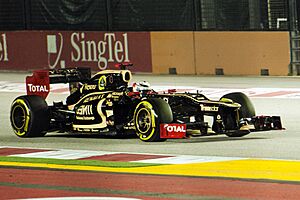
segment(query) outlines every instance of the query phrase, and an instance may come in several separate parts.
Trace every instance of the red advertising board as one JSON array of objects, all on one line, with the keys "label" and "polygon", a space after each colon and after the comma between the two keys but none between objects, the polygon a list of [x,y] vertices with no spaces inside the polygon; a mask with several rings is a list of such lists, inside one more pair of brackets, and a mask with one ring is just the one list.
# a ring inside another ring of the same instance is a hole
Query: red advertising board
[{"label": "red advertising board", "polygon": [[90,67],[95,71],[111,68],[117,63],[124,62],[132,62],[134,65],[132,71],[137,72],[152,72],[151,44],[149,32],[76,32],[64,31],[60,32],[48,31],[18,31],[14,32],[0,32],[0,70],[19,70],[48,69],[74,67],[81,67],[83,66]]}]

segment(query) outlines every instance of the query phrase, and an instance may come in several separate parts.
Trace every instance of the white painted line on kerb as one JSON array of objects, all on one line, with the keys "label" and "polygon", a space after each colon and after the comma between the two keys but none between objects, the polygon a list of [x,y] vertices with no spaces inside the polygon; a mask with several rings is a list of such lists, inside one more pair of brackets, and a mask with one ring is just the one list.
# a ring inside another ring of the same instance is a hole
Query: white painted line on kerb
[{"label": "white painted line on kerb", "polygon": [[18,157],[37,158],[39,158],[65,159],[69,160],[74,159],[79,159],[86,158],[94,156],[99,156],[103,155],[114,154],[110,152],[98,151],[93,151],[75,150],[50,150],[52,151],[36,152],[32,153],[20,154],[11,155],[9,156]]},{"label": "white painted line on kerb", "polygon": [[142,163],[161,164],[182,164],[199,163],[218,162],[226,161],[241,160],[248,159],[246,158],[230,157],[226,157],[208,156],[193,156],[183,155],[179,155],[179,156],[163,158],[150,159],[135,161],[131,161],[134,162]]},{"label": "white painted line on kerb", "polygon": [[[115,152],[99,151],[77,150],[68,150],[63,149],[59,150],[52,150],[39,152],[20,154],[9,155],[15,157],[37,158],[54,159],[64,159],[68,160],[77,159],[81,159],[90,157],[95,156],[111,155],[120,154],[135,154],[137,153],[121,152]],[[163,155],[169,157],[161,158],[147,159],[131,161],[130,162],[146,163],[159,164],[182,164],[197,163],[218,162],[236,160],[248,159],[246,158],[232,157],[210,156],[201,156],[183,155],[179,155],[157,154],[144,154],[147,155],[159,155],[159,156]],[[142,155],[144,153],[138,153]]]}]

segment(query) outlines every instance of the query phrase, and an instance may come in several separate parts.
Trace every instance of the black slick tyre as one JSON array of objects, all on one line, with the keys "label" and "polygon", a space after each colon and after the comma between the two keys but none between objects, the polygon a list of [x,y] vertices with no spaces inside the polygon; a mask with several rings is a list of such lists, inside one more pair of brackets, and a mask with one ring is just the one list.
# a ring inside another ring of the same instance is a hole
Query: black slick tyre
[{"label": "black slick tyre", "polygon": [[134,121],[136,132],[136,133],[140,139],[141,140],[147,142],[155,142],[164,141],[167,139],[160,138],[160,124],[163,123],[170,123],[173,121],[173,117],[171,109],[168,103],[162,99],[156,98],[151,98],[153,99],[149,99],[141,101],[137,106],[134,113]]},{"label": "black slick tyre", "polygon": [[46,102],[42,97],[33,95],[27,96],[29,95],[25,95],[16,98],[13,102],[11,106],[10,119],[11,125],[13,129],[15,134],[19,137],[24,137],[22,138],[31,137],[40,137],[45,135],[48,129],[50,121],[49,119],[48,106]]},{"label": "black slick tyre", "polygon": [[240,118],[250,118],[256,115],[255,109],[251,101],[244,93],[238,92],[233,92],[235,93],[230,93],[223,96],[223,97],[220,99],[225,98],[229,99],[235,102],[240,104],[241,106],[240,111],[239,109],[239,114]]},{"label": "black slick tyre", "polygon": [[[236,103],[239,103],[241,106],[238,112],[238,117],[239,119],[244,118],[251,118],[256,115],[255,109],[251,101],[244,93],[238,92],[233,92],[235,93],[230,93],[223,96],[220,100],[221,102],[223,98],[229,99]],[[248,130],[238,130],[234,131],[231,131],[225,134],[228,136],[231,137],[241,137],[250,133],[250,131]],[[233,124],[233,119],[228,121],[232,121]],[[233,126],[235,125],[231,125],[229,126]]]}]

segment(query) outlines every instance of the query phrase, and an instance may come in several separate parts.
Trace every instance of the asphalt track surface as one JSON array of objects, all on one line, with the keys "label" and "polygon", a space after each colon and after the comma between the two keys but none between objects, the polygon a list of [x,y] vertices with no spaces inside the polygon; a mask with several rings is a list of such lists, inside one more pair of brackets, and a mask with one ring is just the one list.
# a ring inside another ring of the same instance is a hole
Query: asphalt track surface
[{"label": "asphalt track surface", "polygon": [[[0,193],[3,199],[14,199],[40,197],[93,196],[144,199],[298,199],[299,195],[300,179],[300,138],[298,129],[299,125],[300,81],[299,77],[221,77],[183,76],[159,76],[139,75],[135,76],[133,81],[148,80],[154,87],[187,89],[191,91],[197,88],[209,93],[208,97],[217,99],[225,93],[232,91],[242,91],[249,94],[258,115],[281,115],[285,131],[272,131],[257,133],[253,133],[241,138],[229,138],[225,136],[216,136],[174,140],[170,140],[160,143],[146,143],[132,137],[122,139],[100,136],[85,136],[71,135],[64,133],[49,134],[42,138],[36,138],[20,139],[14,135],[9,122],[9,115],[10,105],[15,97],[26,93],[18,88],[27,74],[0,73],[0,97],[2,104],[0,108],[0,146],[32,148],[86,150],[116,152],[202,156],[211,157],[231,157],[236,159],[220,162],[180,164],[132,168],[89,167],[85,166],[79,167],[60,165],[6,162],[0,161]],[[67,94],[58,91],[49,97],[48,102],[64,100]]]}]

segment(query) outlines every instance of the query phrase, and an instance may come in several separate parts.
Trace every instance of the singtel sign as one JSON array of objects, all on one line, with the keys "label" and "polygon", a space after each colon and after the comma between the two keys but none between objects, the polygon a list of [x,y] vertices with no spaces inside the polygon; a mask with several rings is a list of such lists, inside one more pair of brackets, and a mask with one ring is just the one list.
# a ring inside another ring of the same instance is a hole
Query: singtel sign
[{"label": "singtel sign", "polygon": [[0,62],[3,61],[8,61],[8,54],[7,43],[6,34],[1,34],[0,41]]},{"label": "singtel sign", "polygon": [[152,72],[151,44],[149,32],[79,32],[63,31],[59,32],[51,31],[13,31],[11,32],[0,32],[0,69],[17,70],[49,69],[71,67],[89,67],[96,71],[112,68],[116,63],[127,62],[132,62],[135,66],[131,69],[136,72]]},{"label": "singtel sign", "polygon": [[[105,33],[103,39],[98,41],[90,40],[85,40],[85,33],[73,33],[71,36],[71,44],[72,48],[71,55],[71,60],[75,62],[81,61],[84,62],[86,61],[91,62],[97,62],[98,67],[102,70],[107,68],[108,62],[129,62],[128,37],[127,33],[122,34],[122,37],[119,41],[114,33]],[[104,55],[108,53],[107,57]]]},{"label": "singtel sign", "polygon": [[[49,68],[55,68],[60,63],[61,67],[64,67],[65,60],[62,57],[63,51],[70,51],[69,55],[71,62],[92,62],[97,63],[97,67],[101,70],[107,69],[109,61],[111,63],[129,62],[128,34],[127,33],[123,33],[121,38],[118,38],[115,33],[104,33],[102,38],[92,39],[88,39],[85,32],[80,33],[74,32],[70,36],[67,41],[61,33],[59,33],[56,35],[47,35],[47,39],[48,59]],[[65,44],[65,42],[69,42],[70,40],[70,44]],[[64,45],[66,48],[70,47],[70,49],[64,49]]]}]

